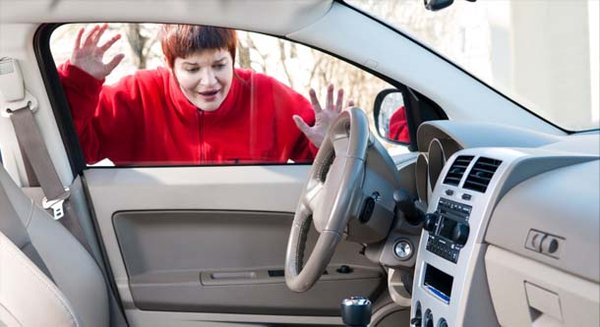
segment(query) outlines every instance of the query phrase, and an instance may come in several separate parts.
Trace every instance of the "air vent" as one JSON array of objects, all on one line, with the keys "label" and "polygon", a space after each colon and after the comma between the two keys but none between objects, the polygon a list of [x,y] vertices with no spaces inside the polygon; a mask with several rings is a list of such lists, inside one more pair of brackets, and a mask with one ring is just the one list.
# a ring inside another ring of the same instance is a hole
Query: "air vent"
[{"label": "air vent", "polygon": [[470,163],[474,157],[472,156],[458,156],[450,168],[444,180],[444,184],[446,184],[458,186],[462,177]]},{"label": "air vent", "polygon": [[484,157],[480,157],[475,164],[469,173],[465,182],[463,186],[465,189],[469,189],[480,192],[485,193],[488,185],[495,172],[502,161],[488,158]]}]

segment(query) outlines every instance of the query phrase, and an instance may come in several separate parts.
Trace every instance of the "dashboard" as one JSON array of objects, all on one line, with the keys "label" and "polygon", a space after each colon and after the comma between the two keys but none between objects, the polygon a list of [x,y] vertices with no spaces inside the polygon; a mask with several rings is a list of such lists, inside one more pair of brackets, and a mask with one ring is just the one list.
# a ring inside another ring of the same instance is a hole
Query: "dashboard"
[{"label": "dashboard", "polygon": [[[419,238],[413,245],[416,249],[410,301],[412,326],[482,326],[505,325],[514,326],[599,325],[600,263],[599,259],[600,231],[600,136],[596,133],[558,137],[495,124],[477,124],[437,121],[426,123],[419,128],[417,141],[420,152],[414,164],[399,168],[414,171],[417,197],[416,205],[425,213]],[[398,293],[398,286],[390,283],[390,294]]]}]

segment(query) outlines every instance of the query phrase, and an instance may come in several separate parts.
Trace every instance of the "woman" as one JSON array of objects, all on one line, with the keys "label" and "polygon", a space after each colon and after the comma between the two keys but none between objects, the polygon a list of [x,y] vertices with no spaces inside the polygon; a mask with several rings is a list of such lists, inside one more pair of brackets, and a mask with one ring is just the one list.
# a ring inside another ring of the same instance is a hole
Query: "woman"
[{"label": "woman", "polygon": [[335,106],[333,102],[333,85],[328,87],[326,108],[321,109],[314,90],[310,90],[311,103],[290,88],[265,75],[242,69],[234,69],[237,36],[234,30],[205,26],[179,25],[162,25],[161,44],[168,68],[138,71],[134,75],[125,77],[113,86],[103,85],[103,81],[123,59],[123,54],[118,54],[107,63],[103,63],[103,54],[121,37],[117,34],[101,46],[99,42],[108,25],[96,26],[83,38],[84,28],[78,32],[70,60],[59,67],[59,75],[70,105],[75,127],[87,162],[92,164],[107,157],[117,165],[141,165],[258,162],[284,163],[288,161],[307,162],[313,158],[330,124],[338,115],[342,107],[343,91],[339,90]]}]

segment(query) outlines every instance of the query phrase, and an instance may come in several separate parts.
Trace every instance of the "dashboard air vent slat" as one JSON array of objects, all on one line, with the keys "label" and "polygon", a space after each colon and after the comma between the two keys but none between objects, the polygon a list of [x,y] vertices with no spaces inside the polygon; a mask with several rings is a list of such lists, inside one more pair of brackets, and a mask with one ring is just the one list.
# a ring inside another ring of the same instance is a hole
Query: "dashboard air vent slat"
[{"label": "dashboard air vent slat", "polygon": [[467,168],[474,157],[475,156],[458,156],[453,163],[448,172],[444,180],[444,184],[446,184],[458,186]]},{"label": "dashboard air vent slat", "polygon": [[463,188],[485,193],[491,179],[502,161],[494,159],[484,157],[480,157],[475,163],[473,167],[469,173],[465,182]]}]

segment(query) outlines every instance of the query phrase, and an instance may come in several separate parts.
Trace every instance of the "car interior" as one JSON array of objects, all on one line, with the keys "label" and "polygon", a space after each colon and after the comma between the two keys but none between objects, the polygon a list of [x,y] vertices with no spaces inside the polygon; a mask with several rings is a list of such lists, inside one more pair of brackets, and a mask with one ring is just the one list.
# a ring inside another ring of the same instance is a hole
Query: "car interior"
[{"label": "car interior", "polygon": [[[342,0],[221,1],[0,0],[0,326],[427,326],[599,326],[600,320],[600,136],[598,127],[580,131],[564,129],[498,91],[408,34]],[[173,165],[103,166],[86,165],[50,46],[51,34],[65,24],[95,23],[180,23],[218,26],[263,34],[317,49],[383,80],[394,88],[381,91],[372,108],[351,107],[343,111],[331,126],[312,164]],[[398,142],[381,132],[389,122],[389,109],[404,106],[410,142]],[[428,0],[429,10],[440,10],[447,2]],[[394,146],[407,150],[402,153],[393,152]]]}]

